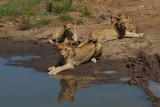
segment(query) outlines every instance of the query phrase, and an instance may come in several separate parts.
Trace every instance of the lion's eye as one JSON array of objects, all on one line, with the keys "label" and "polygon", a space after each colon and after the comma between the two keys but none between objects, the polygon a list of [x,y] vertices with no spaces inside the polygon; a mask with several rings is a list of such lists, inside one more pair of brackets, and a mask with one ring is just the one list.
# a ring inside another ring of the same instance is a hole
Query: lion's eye
[{"label": "lion's eye", "polygon": [[64,49],[67,50],[67,48]]}]

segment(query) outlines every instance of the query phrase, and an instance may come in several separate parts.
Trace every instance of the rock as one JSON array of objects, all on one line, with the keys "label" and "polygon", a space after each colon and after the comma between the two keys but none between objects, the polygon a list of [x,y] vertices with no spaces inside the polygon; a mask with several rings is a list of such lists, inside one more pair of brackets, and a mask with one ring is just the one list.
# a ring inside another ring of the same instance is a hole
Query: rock
[{"label": "rock", "polygon": [[96,63],[97,62],[95,58],[93,58],[92,57],[91,62]]},{"label": "rock", "polygon": [[92,72],[95,74],[96,74],[100,73],[97,71]]}]

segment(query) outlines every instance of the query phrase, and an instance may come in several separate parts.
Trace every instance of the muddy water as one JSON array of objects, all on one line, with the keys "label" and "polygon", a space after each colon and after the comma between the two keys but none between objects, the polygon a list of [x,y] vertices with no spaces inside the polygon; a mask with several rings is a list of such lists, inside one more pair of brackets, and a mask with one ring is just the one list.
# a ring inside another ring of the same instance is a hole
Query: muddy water
[{"label": "muddy water", "polygon": [[[0,106],[3,107],[95,107],[99,106],[104,107],[102,106],[117,107],[152,107],[152,105],[142,90],[135,86],[131,86],[124,84],[112,83],[114,84],[95,84],[92,82],[96,80],[95,79],[94,77],[67,77],[55,76],[55,78],[51,77],[48,76],[47,73],[36,72],[35,69],[12,66],[8,65],[11,63],[16,63],[17,60],[32,60],[32,58],[41,58],[37,56],[24,56],[26,57],[17,56],[15,57],[5,58],[0,57]],[[60,79],[54,79],[56,78],[62,78]]]}]

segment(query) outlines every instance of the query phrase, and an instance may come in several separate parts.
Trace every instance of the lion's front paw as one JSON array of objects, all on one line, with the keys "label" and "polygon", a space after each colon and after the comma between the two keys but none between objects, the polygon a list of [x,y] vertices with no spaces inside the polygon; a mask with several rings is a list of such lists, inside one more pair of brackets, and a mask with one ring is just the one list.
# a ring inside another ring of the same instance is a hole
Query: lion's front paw
[{"label": "lion's front paw", "polygon": [[59,71],[55,69],[53,70],[52,70],[49,72],[47,73],[50,75],[54,75],[58,73]]},{"label": "lion's front paw", "polygon": [[55,70],[55,66],[51,66],[53,67],[49,67],[48,70],[49,71],[53,70],[54,68]]},{"label": "lion's front paw", "polygon": [[47,73],[50,75],[54,75],[58,73],[51,71]]},{"label": "lion's front paw", "polygon": [[54,44],[54,41],[51,39],[49,39],[48,42],[52,44]]},{"label": "lion's front paw", "polygon": [[145,36],[144,35],[144,33],[140,33],[141,37]]}]

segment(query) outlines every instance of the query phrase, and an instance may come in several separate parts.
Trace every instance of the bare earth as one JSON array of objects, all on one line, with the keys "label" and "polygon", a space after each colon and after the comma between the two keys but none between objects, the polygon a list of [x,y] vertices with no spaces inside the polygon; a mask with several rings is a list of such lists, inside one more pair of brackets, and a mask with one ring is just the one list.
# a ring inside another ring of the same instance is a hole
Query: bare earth
[{"label": "bare earth", "polygon": [[[95,20],[88,18],[85,25],[77,26],[78,34],[79,37],[85,39],[91,29],[94,29],[98,27],[111,26],[108,17],[108,10],[113,10],[117,13],[121,13],[129,17],[129,21],[134,24],[138,26],[139,33],[143,33],[146,35],[141,38],[131,38],[119,39],[107,42],[103,44],[103,57],[97,64],[89,63],[91,62],[78,66],[76,66],[74,70],[68,70],[70,71],[59,73],[62,75],[70,75],[70,74],[78,76],[81,75],[90,75],[96,77],[97,81],[104,82],[111,82],[118,81],[122,77],[132,77],[132,79],[128,81],[128,84],[133,85],[137,85],[143,89],[149,97],[153,103],[153,107],[159,107],[160,103],[160,99],[153,96],[153,95],[147,87],[148,80],[152,80],[160,82],[160,20],[160,0],[96,0],[100,2],[95,3],[89,2],[88,3],[94,11],[95,16],[106,15],[106,18],[102,20],[101,24],[97,24]],[[4,17],[0,24],[5,25],[2,27],[0,27],[0,56],[26,55],[36,55],[41,56],[41,59],[34,60],[31,62],[27,61],[23,61],[24,67],[31,67],[36,69],[39,71],[47,71],[48,67],[57,63],[58,61],[58,55],[55,47],[47,42],[50,34],[54,31],[56,24],[54,23],[47,26],[42,27],[24,31],[17,30],[16,22],[12,20],[6,22]],[[102,73],[107,70],[118,71],[118,73],[111,76],[108,76]],[[18,66],[23,66],[21,65],[15,65]]]}]

